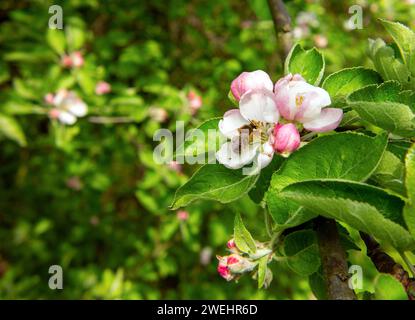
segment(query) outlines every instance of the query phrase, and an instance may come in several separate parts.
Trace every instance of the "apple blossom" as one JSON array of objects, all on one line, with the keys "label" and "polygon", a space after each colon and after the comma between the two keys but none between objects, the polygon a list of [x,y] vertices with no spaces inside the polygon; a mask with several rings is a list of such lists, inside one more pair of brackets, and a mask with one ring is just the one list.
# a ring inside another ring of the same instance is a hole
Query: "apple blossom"
[{"label": "apple blossom", "polygon": [[239,104],[239,109],[232,109],[225,113],[223,118],[219,123],[219,130],[229,141],[223,144],[216,154],[217,160],[226,167],[232,169],[239,169],[250,163],[254,162],[257,168],[261,169],[269,164],[273,158],[274,150],[272,146],[272,133],[275,125],[279,119],[279,114],[274,94],[270,91],[266,89],[256,89],[246,92],[241,98]]},{"label": "apple blossom", "polygon": [[82,54],[80,51],[76,51],[70,54],[64,54],[61,58],[61,65],[66,68],[70,68],[75,67],[79,68],[80,67],[84,64],[84,59]]},{"label": "apple blossom", "polygon": [[84,63],[84,59],[82,53],[80,51],[76,51],[71,54],[72,62],[73,66],[78,68],[82,66]]},{"label": "apple blossom", "polygon": [[54,107],[49,113],[51,118],[58,119],[61,123],[71,125],[75,123],[78,117],[84,117],[87,113],[87,106],[74,92],[62,89],[53,97],[53,101],[52,103]]},{"label": "apple blossom", "polygon": [[196,92],[192,91],[190,91],[187,96],[187,97],[192,115],[193,114],[195,114],[202,106],[202,98]]},{"label": "apple blossom", "polygon": [[279,111],[282,117],[290,121],[294,121],[302,123],[304,128],[310,131],[319,132],[324,132],[336,129],[343,117],[343,113],[342,109],[334,108],[325,108],[331,104],[331,100],[329,94],[323,89],[312,85],[308,83],[298,74],[294,75],[290,74],[279,80],[275,85],[274,90]]},{"label": "apple blossom", "polygon": [[257,70],[252,72],[244,72],[240,74],[237,78],[232,81],[231,86],[231,91],[236,101],[240,101],[240,100],[245,93],[251,90],[262,89],[266,89],[272,92],[273,88],[273,84],[268,74],[261,70]]},{"label": "apple blossom", "polygon": [[150,107],[149,110],[149,115],[154,121],[159,122],[165,122],[168,118],[168,114],[166,110],[162,108],[154,107]]},{"label": "apple blossom", "polygon": [[300,135],[295,125],[291,123],[282,125],[278,123],[274,129],[274,139],[273,146],[275,151],[279,153],[285,154],[289,154],[297,150],[300,145],[301,140],[300,139]]},{"label": "apple blossom", "polygon": [[46,104],[52,105],[53,103],[54,95],[52,93],[48,93],[44,96],[44,100]]},{"label": "apple blossom", "polygon": [[83,184],[79,177],[77,176],[73,176],[66,180],[66,184],[68,188],[73,189],[71,190],[79,191],[83,188]]},{"label": "apple blossom", "polygon": [[183,221],[187,221],[189,217],[189,213],[187,211],[183,210],[179,210],[177,213],[177,216],[178,220]]},{"label": "apple blossom", "polygon": [[72,57],[69,55],[66,54],[61,57],[61,65],[66,68],[71,68],[73,64]]},{"label": "apple blossom", "polygon": [[95,89],[95,93],[98,95],[102,95],[111,92],[111,86],[108,82],[102,81],[101,81],[97,83]]},{"label": "apple blossom", "polygon": [[315,45],[319,48],[326,48],[328,45],[328,38],[323,35],[317,34],[319,35],[314,36],[314,41]]},{"label": "apple blossom", "polygon": [[208,265],[211,262],[212,254],[213,251],[211,247],[204,247],[200,252],[200,264],[204,266]]}]

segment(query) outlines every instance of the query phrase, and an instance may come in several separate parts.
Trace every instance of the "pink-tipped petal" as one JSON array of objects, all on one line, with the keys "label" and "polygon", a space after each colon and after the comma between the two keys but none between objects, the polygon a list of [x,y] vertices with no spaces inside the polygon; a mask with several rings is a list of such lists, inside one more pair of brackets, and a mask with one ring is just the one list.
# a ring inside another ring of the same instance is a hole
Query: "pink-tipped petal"
[{"label": "pink-tipped petal", "polygon": [[277,107],[276,100],[274,94],[270,91],[266,89],[259,89],[250,91],[243,95],[240,101],[240,111],[243,117],[248,120],[253,121],[258,121],[268,123],[277,123],[279,119],[279,112]]},{"label": "pink-tipped petal", "polygon": [[239,109],[231,109],[225,113],[223,119],[219,121],[219,129],[222,134],[226,137],[231,139],[232,138],[238,135],[239,135],[238,129],[244,126],[245,125],[249,124],[249,121],[244,118],[241,114]]},{"label": "pink-tipped petal", "polygon": [[337,128],[341,121],[343,117],[343,110],[338,108],[326,108],[321,111],[320,116],[313,120],[308,122],[304,122],[304,128],[310,131],[319,132],[325,132],[333,130]]},{"label": "pink-tipped petal", "polygon": [[261,70],[257,70],[252,72],[244,72],[240,74],[237,78],[232,81],[231,86],[231,91],[236,100],[239,101],[243,95],[247,92],[251,90],[262,89],[266,89],[272,91],[273,87],[272,81],[267,73]]}]

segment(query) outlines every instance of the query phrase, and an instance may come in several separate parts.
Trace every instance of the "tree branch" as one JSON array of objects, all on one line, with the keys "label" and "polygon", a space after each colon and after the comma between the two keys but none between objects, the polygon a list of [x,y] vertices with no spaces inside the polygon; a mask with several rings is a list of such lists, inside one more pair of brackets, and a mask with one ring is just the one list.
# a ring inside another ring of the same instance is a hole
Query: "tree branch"
[{"label": "tree branch", "polygon": [[346,253],[341,244],[335,220],[319,217],[314,220],[317,235],[323,271],[326,283],[326,287],[328,299],[333,300],[355,300],[356,298],[354,291],[349,286],[348,281],[349,277],[346,257]]},{"label": "tree branch", "polygon": [[282,0],[268,0],[268,4],[273,19],[274,25],[275,30],[277,38],[277,44],[281,45],[279,48],[281,60],[284,61],[291,49],[292,45],[291,19],[287,10]]},{"label": "tree branch", "polygon": [[371,259],[375,266],[378,271],[382,273],[386,273],[391,275],[401,282],[405,289],[408,295],[408,299],[415,300],[415,279],[411,279],[407,271],[399,264],[395,262],[393,258],[383,251],[380,247],[379,243],[366,233],[360,232],[360,235],[365,244],[367,248],[367,256]]}]

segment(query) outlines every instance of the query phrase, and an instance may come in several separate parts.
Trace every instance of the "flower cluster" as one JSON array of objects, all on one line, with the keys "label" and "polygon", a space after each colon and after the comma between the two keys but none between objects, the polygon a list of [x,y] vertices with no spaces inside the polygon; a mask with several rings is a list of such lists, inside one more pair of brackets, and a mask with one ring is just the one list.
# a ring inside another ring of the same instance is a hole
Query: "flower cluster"
[{"label": "flower cluster", "polygon": [[221,146],[216,154],[217,160],[225,166],[231,169],[239,169],[253,162],[255,168],[262,169],[270,163],[275,152],[286,156],[299,148],[300,144],[300,133],[302,129],[315,132],[325,132],[335,129],[343,118],[343,110],[336,108],[326,108],[332,103],[329,94],[323,89],[310,84],[299,74],[285,76],[274,85],[267,73],[259,70],[251,72],[244,72],[231,83],[231,92],[234,98],[239,104],[239,109],[233,109],[226,112],[223,118],[219,123],[219,130],[229,140]]},{"label": "flower cluster", "polygon": [[77,118],[82,117],[86,115],[88,110],[87,106],[73,91],[69,91],[64,89],[58,91],[55,95],[48,93],[45,97],[45,102],[53,106],[49,113],[49,118],[58,120],[64,124],[71,125],[76,122]]},{"label": "flower cluster", "polygon": [[[264,247],[262,243],[257,243],[258,249],[256,253],[252,255],[247,255],[242,252],[236,245],[234,239],[230,239],[227,244],[227,247],[230,254],[225,256],[217,256],[218,262],[217,270],[220,276],[229,281],[233,280],[237,280],[242,274],[250,272],[255,270],[258,265],[258,259],[263,257],[272,253],[272,251]],[[268,285],[272,278],[268,274]]]},{"label": "flower cluster", "polygon": [[79,51],[75,51],[70,54],[66,54],[61,57],[61,65],[65,68],[78,68],[82,67],[84,63],[84,59],[82,53]]}]

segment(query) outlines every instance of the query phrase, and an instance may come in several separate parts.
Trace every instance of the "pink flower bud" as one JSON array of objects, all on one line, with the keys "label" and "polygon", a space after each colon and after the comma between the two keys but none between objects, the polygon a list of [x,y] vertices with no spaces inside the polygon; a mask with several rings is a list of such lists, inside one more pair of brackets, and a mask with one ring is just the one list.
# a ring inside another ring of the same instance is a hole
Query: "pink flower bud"
[{"label": "pink flower bud", "polygon": [[261,70],[250,72],[244,72],[240,74],[237,78],[232,81],[231,86],[231,91],[236,100],[239,101],[243,95],[247,92],[251,90],[260,89],[266,89],[272,92],[273,88],[273,84],[268,74]]},{"label": "pink flower bud", "polygon": [[76,51],[71,54],[73,66],[78,68],[82,66],[84,63],[84,59],[82,53],[80,51]]},{"label": "pink flower bud", "polygon": [[73,60],[71,56],[66,54],[61,57],[61,65],[66,68],[71,68],[73,65]]},{"label": "pink flower bud", "polygon": [[182,165],[180,164],[176,161],[171,161],[168,165],[169,169],[170,169],[179,173],[182,172]]},{"label": "pink flower bud", "polygon": [[66,181],[66,183],[67,187],[71,189],[76,191],[80,191],[83,187],[82,181],[81,181],[79,177],[75,176],[71,177]]},{"label": "pink flower bud", "polygon": [[48,116],[52,119],[57,119],[59,117],[60,111],[56,108],[54,108],[50,110],[48,114],[50,115]]},{"label": "pink flower bud", "polygon": [[101,81],[96,84],[95,91],[97,95],[102,95],[111,92],[111,85],[108,83],[104,81]]},{"label": "pink flower bud", "polygon": [[179,210],[177,213],[177,216],[178,220],[183,221],[187,221],[189,217],[189,213],[187,211],[183,210]]},{"label": "pink flower bud", "polygon": [[44,100],[46,104],[52,105],[54,100],[54,95],[52,93],[48,93],[44,96]]},{"label": "pink flower bud", "polygon": [[296,150],[297,150],[300,145],[301,140],[300,139],[300,135],[295,125],[290,123],[284,125],[278,124],[275,126],[273,134],[274,134],[274,145],[273,143],[274,150],[280,153],[291,153]]},{"label": "pink flower bud", "polygon": [[228,249],[232,249],[236,248],[236,245],[234,240],[233,238],[231,239],[227,242],[227,245]]},{"label": "pink flower bud", "polygon": [[165,122],[168,118],[168,114],[166,110],[162,108],[154,107],[150,107],[149,110],[149,114],[152,119],[157,122],[161,122],[159,123]]},{"label": "pink flower bud", "polygon": [[217,269],[218,273],[224,278],[228,281],[232,280],[237,276],[243,273],[252,271],[256,267],[256,263],[252,262],[248,259],[241,256],[237,254],[230,254],[232,255],[222,257],[218,256],[217,257],[219,261]]},{"label": "pink flower bud", "polygon": [[217,256],[217,257],[219,261],[217,269],[217,271],[221,277],[223,277],[225,280],[230,281],[235,277],[233,276],[228,268],[227,263],[227,257],[221,257]]},{"label": "pink flower bud", "polygon": [[328,38],[323,35],[316,35],[314,38],[314,42],[317,47],[320,48],[326,48],[328,44]]},{"label": "pink flower bud", "polygon": [[192,114],[195,114],[199,108],[200,109],[202,106],[202,99],[198,94],[193,91],[190,91],[187,96],[189,104],[191,111]]}]

